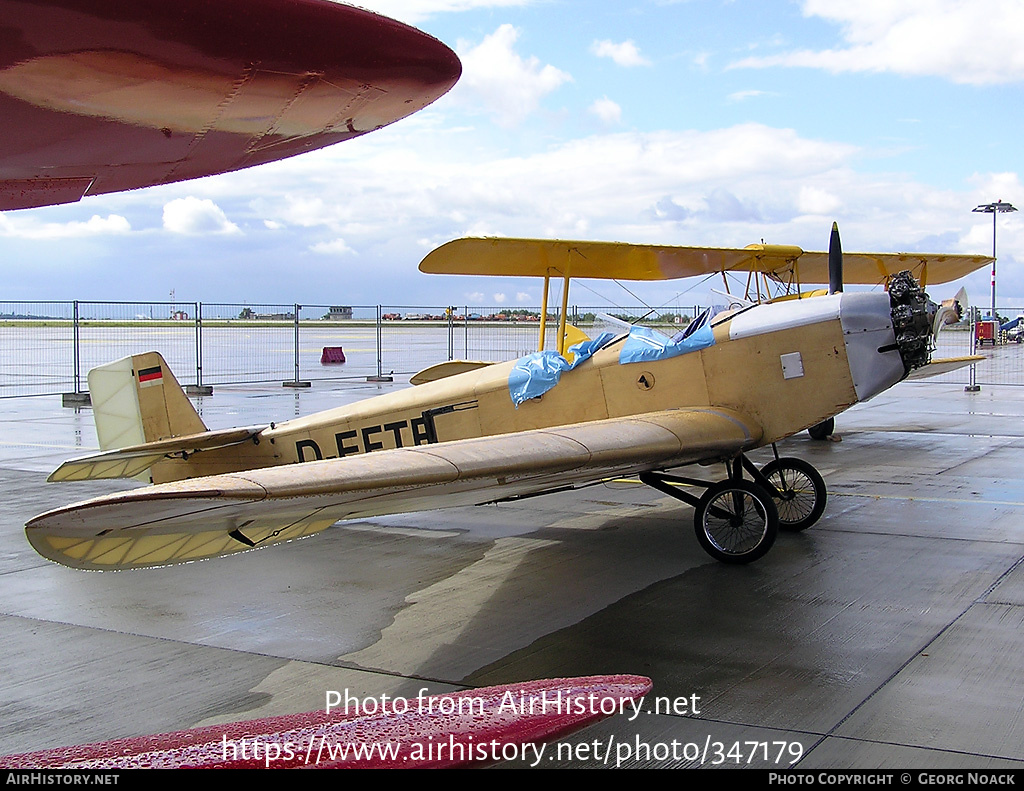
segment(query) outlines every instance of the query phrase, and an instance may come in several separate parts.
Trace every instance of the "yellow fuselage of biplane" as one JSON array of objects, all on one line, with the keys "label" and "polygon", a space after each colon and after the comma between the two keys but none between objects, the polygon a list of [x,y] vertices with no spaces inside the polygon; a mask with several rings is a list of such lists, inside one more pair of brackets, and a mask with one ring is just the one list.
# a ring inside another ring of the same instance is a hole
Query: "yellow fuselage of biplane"
[{"label": "yellow fuselage of biplane", "polygon": [[[623,339],[614,340],[576,368],[566,372],[552,389],[515,407],[509,392],[509,375],[516,362],[501,363],[283,423],[261,432],[259,441],[159,462],[152,469],[154,483],[247,469],[342,457],[388,449],[567,425],[687,407],[723,407],[744,415],[760,428],[758,445],[769,444],[836,414],[900,380],[905,375],[893,346],[885,294],[853,296],[858,311],[840,307],[840,295],[795,303],[759,306],[714,320],[715,345],[666,359],[620,364]],[[870,314],[869,329],[859,314]],[[857,371],[881,366],[880,371]]]}]

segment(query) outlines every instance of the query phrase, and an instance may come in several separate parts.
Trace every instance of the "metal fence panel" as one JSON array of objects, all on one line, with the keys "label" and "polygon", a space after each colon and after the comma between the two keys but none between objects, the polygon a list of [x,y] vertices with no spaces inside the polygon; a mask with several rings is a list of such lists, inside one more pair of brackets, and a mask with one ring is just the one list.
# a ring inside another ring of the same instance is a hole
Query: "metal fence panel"
[{"label": "metal fence panel", "polygon": [[196,369],[196,329],[194,321],[196,307],[194,303],[146,302],[78,302],[79,369],[81,392],[85,391],[85,377],[88,371],[97,366],[133,354],[149,351],[160,351],[183,385],[193,383]]},{"label": "metal fence panel", "polygon": [[233,384],[290,379],[293,374],[294,340],[294,305],[259,303],[204,303],[202,305],[203,385]]},{"label": "metal fence panel", "polygon": [[[319,380],[364,379],[377,373],[377,306],[340,306],[351,310],[351,318],[331,317],[332,305],[301,305],[300,310],[300,343],[299,348],[300,374],[303,379]],[[324,347],[342,346],[346,360],[344,364],[330,363],[322,364],[321,359]]]},{"label": "metal fence panel", "polygon": [[[0,302],[0,397],[83,392],[88,369],[130,354],[153,350],[162,352],[182,384],[220,385],[275,381],[363,379],[381,374],[409,375],[437,363],[453,359],[497,362],[515,359],[538,349],[540,309],[527,307],[352,306],[278,304],[80,301],[64,302]],[[684,327],[700,310],[699,306],[652,309],[570,306],[566,319],[592,338],[605,329],[621,330],[599,317],[603,314],[657,328],[671,335]],[[981,346],[976,351],[988,359],[976,367],[977,384],[1024,384],[1024,345],[1003,333],[998,344]],[[956,357],[971,354],[972,322],[965,321],[940,333],[935,357]],[[555,349],[559,317],[556,309],[547,316],[544,348]],[[971,369],[965,368],[926,381],[968,384]],[[343,348],[345,364],[320,362],[324,347]],[[1001,309],[1008,316],[1024,315],[1024,310]]]},{"label": "metal fence panel", "polygon": [[72,391],[74,387],[74,331],[72,302],[0,302],[0,397],[56,394]]}]

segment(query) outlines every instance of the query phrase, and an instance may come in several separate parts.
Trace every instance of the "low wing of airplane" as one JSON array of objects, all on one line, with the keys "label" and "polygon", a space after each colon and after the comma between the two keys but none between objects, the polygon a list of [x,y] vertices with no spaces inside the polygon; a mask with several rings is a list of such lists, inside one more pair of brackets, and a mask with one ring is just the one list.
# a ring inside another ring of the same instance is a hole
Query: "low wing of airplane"
[{"label": "low wing of airplane", "polygon": [[[222,555],[312,535],[341,520],[489,502],[560,489],[652,469],[732,456],[757,445],[761,432],[736,412],[703,408],[674,410],[567,426],[410,447],[168,483],[94,499],[87,504],[52,511],[28,522],[27,535],[39,554],[77,568],[100,569],[164,565]],[[195,447],[195,443],[184,438],[178,448]]]},{"label": "low wing of airplane", "polygon": [[[155,351],[123,359],[89,372],[102,453],[65,464],[53,477],[63,479],[137,475],[146,464],[153,485],[56,509],[31,520],[25,528],[30,541],[43,556],[80,569],[112,569],[186,562],[305,537],[345,519],[514,499],[580,487],[628,474],[695,507],[693,525],[700,544],[715,559],[729,563],[750,563],[768,552],[779,529],[804,530],[825,511],[826,489],[819,473],[800,459],[777,458],[758,470],[744,455],[749,450],[774,443],[881,392],[929,362],[932,328],[940,310],[906,272],[895,277],[888,293],[838,293],[818,298],[770,303],[701,316],[674,338],[640,327],[579,342],[567,354],[545,349],[512,362],[481,366],[344,407],[262,428],[207,432],[163,360]],[[693,464],[726,463],[725,480],[709,481],[679,476],[674,469]],[[707,490],[698,498],[687,490],[693,485]]]},{"label": "low wing of airplane", "polygon": [[173,182],[235,170],[288,157],[365,134],[416,112],[448,91],[461,74],[459,59],[447,46],[416,29],[365,10],[325,0],[62,0],[0,0],[3,40],[0,50],[0,133],[5,151],[0,161],[0,211],[74,202],[86,196]]}]

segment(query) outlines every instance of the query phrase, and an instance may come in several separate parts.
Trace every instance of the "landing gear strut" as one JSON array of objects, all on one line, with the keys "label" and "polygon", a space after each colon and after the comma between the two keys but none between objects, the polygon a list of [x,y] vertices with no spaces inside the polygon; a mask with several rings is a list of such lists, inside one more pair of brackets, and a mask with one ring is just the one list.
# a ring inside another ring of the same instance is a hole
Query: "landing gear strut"
[{"label": "landing gear strut", "polygon": [[[694,526],[698,540],[707,553],[721,562],[739,564],[752,562],[766,554],[774,543],[778,530],[801,531],[813,525],[824,512],[827,496],[824,481],[812,465],[798,458],[780,458],[773,443],[776,458],[759,469],[743,454],[727,462],[728,477],[725,481],[711,482],[659,472],[644,472],[639,477],[641,482],[695,507]],[[679,484],[706,488],[704,494],[699,498],[681,488]],[[745,469],[753,480],[742,478]]]}]

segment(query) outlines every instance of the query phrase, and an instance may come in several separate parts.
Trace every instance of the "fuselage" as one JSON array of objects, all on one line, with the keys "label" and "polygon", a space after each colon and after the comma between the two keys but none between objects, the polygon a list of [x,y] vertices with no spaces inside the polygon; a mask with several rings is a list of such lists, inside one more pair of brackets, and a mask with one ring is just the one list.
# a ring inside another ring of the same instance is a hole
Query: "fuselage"
[{"label": "fuselage", "polygon": [[834,415],[892,386],[907,374],[896,341],[887,293],[861,293],[813,298],[722,312],[710,321],[715,343],[702,349],[659,359],[624,364],[619,360],[626,337],[610,342],[573,370],[566,371],[551,389],[516,406],[510,395],[509,376],[516,361],[494,365],[276,425],[261,432],[259,442],[196,454],[185,460],[169,460],[153,466],[154,483],[253,468],[351,456],[382,450],[589,422],[686,407],[722,407],[744,415],[761,429],[758,445],[772,443]]}]

